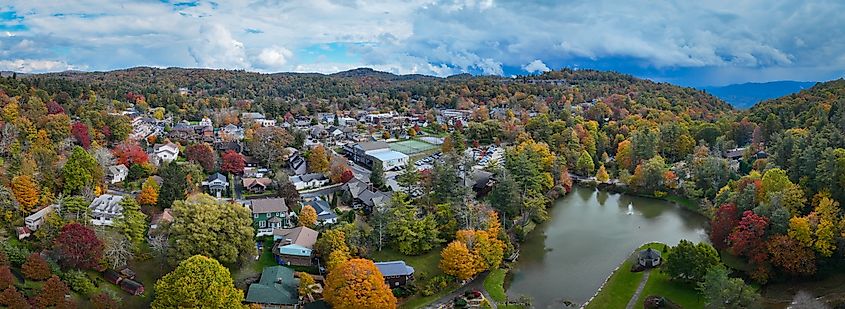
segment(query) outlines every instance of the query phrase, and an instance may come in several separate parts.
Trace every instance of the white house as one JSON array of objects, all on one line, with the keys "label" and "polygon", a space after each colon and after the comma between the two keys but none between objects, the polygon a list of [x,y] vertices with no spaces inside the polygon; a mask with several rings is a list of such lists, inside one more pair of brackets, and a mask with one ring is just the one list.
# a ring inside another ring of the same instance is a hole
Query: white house
[{"label": "white house", "polygon": [[302,190],[316,188],[320,187],[329,183],[329,179],[324,175],[320,173],[312,173],[308,174],[288,177],[289,179],[294,186],[295,186],[297,190]]},{"label": "white house", "polygon": [[177,145],[170,142],[166,144],[157,144],[154,148],[154,155],[158,158],[160,162],[170,162],[174,160],[178,157],[179,153],[179,149]]},{"label": "white house", "polygon": [[374,151],[368,152],[368,156],[372,157],[372,162],[380,162],[382,166],[383,170],[388,171],[393,170],[397,170],[407,166],[409,160],[409,156],[397,151],[389,150],[381,150],[379,151]]},{"label": "white house", "polygon": [[119,183],[125,180],[128,175],[128,169],[125,165],[122,164],[118,165],[109,166],[108,169],[107,176],[111,184]]},{"label": "white house", "polygon": [[211,120],[207,117],[203,117],[201,121],[199,122],[199,126],[212,127],[213,127],[213,124]]},{"label": "white house", "polygon": [[276,126],[276,120],[272,119],[255,119],[254,121],[259,124],[263,127],[271,127]]},{"label": "white house", "polygon": [[216,173],[209,176],[206,181],[204,181],[200,184],[203,186],[207,186],[210,194],[214,195],[218,198],[221,198],[223,193],[229,188],[229,183],[226,177],[220,173]]},{"label": "white house", "polygon": [[91,211],[92,224],[99,226],[103,225],[110,226],[112,225],[114,219],[123,215],[123,209],[120,203],[124,197],[119,195],[103,194],[93,200],[89,207]]},{"label": "white house", "polygon": [[31,231],[36,231],[45,222],[45,217],[54,211],[57,206],[55,205],[50,205],[41,209],[30,215],[25,218],[25,224],[27,228]]}]

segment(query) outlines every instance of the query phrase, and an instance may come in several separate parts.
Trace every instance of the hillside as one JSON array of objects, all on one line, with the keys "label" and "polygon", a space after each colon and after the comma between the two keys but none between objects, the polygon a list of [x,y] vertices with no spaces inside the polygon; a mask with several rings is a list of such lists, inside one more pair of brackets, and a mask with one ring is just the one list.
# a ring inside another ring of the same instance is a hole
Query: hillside
[{"label": "hillside", "polygon": [[[627,111],[647,115],[649,110],[688,114],[694,119],[713,119],[732,109],[727,103],[703,91],[664,83],[657,83],[618,73],[589,70],[565,70],[549,72],[534,78],[562,80],[567,82],[555,84],[529,82],[524,79],[510,79],[501,77],[460,75],[447,78],[418,75],[399,75],[362,68],[328,75],[292,73],[264,74],[244,71],[224,70],[139,67],[107,72],[66,72],[36,75],[28,79],[38,87],[51,91],[64,91],[76,97],[83,91],[92,90],[113,99],[123,99],[129,92],[144,94],[150,106],[181,105],[191,100],[178,94],[178,88],[189,88],[194,98],[221,97],[261,101],[279,99],[284,101],[335,102],[341,107],[364,107],[369,106],[398,108],[410,101],[424,102],[425,108],[470,108],[477,105],[504,106],[532,110],[540,102],[553,110],[559,110],[565,101],[575,105],[596,100],[614,100],[622,103]],[[78,82],[75,86],[68,86],[67,80]],[[305,106],[320,111],[322,106]]]},{"label": "hillside", "polygon": [[749,108],[757,103],[768,99],[772,99],[791,94],[811,87],[817,83],[813,82],[786,81],[774,81],[776,82],[756,83],[750,83],[736,84],[718,87],[705,87],[702,89],[716,96],[729,103],[735,107],[740,109]]}]

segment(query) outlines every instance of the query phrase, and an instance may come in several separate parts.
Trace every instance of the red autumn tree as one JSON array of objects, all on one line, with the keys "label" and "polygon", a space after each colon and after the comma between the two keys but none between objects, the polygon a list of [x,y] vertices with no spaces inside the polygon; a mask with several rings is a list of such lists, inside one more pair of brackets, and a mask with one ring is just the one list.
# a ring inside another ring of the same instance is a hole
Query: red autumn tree
[{"label": "red autumn tree", "polygon": [[211,146],[206,143],[201,143],[188,146],[185,151],[186,157],[189,161],[195,162],[199,164],[206,172],[211,172],[215,170],[216,164],[216,159],[214,150]]},{"label": "red autumn tree", "polygon": [[230,149],[225,152],[222,157],[222,163],[221,170],[225,172],[235,174],[239,174],[243,173],[245,162],[243,156],[235,151]]},{"label": "red autumn tree", "polygon": [[738,223],[738,210],[734,204],[724,204],[718,208],[711,223],[710,239],[714,247],[721,250],[728,248],[728,238],[731,233]]},{"label": "red autumn tree", "polygon": [[148,155],[144,151],[139,145],[134,143],[124,142],[114,147],[112,151],[116,159],[118,164],[122,164],[128,166],[135,164],[142,164],[148,162]]},{"label": "red autumn tree", "polygon": [[87,125],[78,121],[73,124],[71,128],[71,132],[74,137],[81,146],[85,149],[89,149],[91,142],[89,133],[89,129]]},{"label": "red autumn tree", "polygon": [[63,107],[55,101],[50,100],[46,105],[47,109],[49,115],[58,114],[66,113]]},{"label": "red autumn tree", "polygon": [[815,255],[812,249],[803,245],[799,242],[785,235],[778,235],[771,238],[768,243],[770,262],[775,266],[781,269],[786,273],[792,275],[806,276],[814,274],[816,270]]},{"label": "red autumn tree", "polygon": [[745,255],[750,257],[750,254],[756,253],[758,247],[765,246],[765,234],[768,223],[768,218],[756,214],[751,211],[745,211],[733,232],[729,235],[730,249],[736,255]]},{"label": "red autumn tree", "polygon": [[6,288],[14,286],[14,281],[15,279],[12,274],[10,270],[9,266],[0,266],[0,290],[5,290]]},{"label": "red autumn tree", "polygon": [[47,308],[53,306],[57,306],[64,303],[66,295],[70,294],[70,290],[66,284],[60,280],[58,276],[53,275],[44,285],[41,291],[35,299],[35,303],[38,308]]},{"label": "red autumn tree", "polygon": [[92,297],[91,300],[92,307],[95,309],[115,309],[119,308],[118,303],[107,294],[103,292]]},{"label": "red autumn tree", "polygon": [[0,295],[0,305],[3,305],[11,309],[29,309],[30,306],[25,297],[13,287],[9,287],[4,290]]},{"label": "red autumn tree", "polygon": [[77,223],[71,223],[63,227],[54,242],[54,246],[60,255],[62,264],[67,267],[81,269],[88,269],[96,267],[102,257],[104,245],[97,237],[93,230]]},{"label": "red autumn tree", "polygon": [[36,280],[38,281],[47,279],[50,277],[51,273],[49,266],[44,258],[40,254],[36,253],[31,253],[27,258],[25,262],[22,266],[22,270],[23,274],[26,278]]},{"label": "red autumn tree", "polygon": [[341,183],[345,183],[350,181],[353,177],[354,179],[354,174],[352,170],[350,169],[346,169],[341,176]]}]

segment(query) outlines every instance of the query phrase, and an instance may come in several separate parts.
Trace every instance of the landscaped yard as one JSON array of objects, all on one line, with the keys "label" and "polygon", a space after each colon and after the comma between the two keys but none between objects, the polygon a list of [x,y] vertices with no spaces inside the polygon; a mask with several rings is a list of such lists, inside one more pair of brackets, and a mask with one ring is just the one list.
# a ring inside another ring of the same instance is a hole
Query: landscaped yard
[{"label": "landscaped yard", "polygon": [[658,270],[652,270],[648,281],[637,302],[636,308],[642,308],[645,300],[647,296],[654,295],[662,296],[679,305],[686,309],[704,308],[704,300],[697,291],[695,285],[690,284],[686,284],[670,281],[669,276]]},{"label": "landscaped yard", "polygon": [[[407,256],[393,249],[386,248],[381,251],[371,252],[370,257],[373,261],[378,262],[402,260],[414,268],[418,284],[423,284],[419,278],[430,278],[444,274],[439,268],[440,253],[442,248],[436,248],[423,255],[415,256]],[[448,294],[459,286],[455,283],[451,283],[448,287],[439,291],[433,295],[424,297],[418,294],[407,298],[400,304],[400,308],[420,308],[441,297]]]}]

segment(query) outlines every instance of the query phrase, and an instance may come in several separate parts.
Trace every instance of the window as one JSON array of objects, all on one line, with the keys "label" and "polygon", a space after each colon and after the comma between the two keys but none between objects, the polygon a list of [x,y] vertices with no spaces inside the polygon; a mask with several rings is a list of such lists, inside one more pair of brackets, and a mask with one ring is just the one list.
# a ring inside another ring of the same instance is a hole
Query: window
[{"label": "window", "polygon": [[259,218],[259,214],[254,214],[254,218],[256,219]]},{"label": "window", "polygon": [[266,222],[264,221],[259,221],[259,227],[262,228],[266,227]]}]

